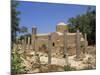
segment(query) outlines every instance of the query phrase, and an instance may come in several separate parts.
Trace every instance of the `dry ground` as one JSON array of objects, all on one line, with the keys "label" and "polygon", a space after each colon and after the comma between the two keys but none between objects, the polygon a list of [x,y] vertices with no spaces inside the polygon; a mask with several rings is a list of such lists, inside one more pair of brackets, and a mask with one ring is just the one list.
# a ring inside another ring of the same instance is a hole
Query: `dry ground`
[{"label": "dry ground", "polygon": [[[22,64],[24,67],[24,69],[22,69],[28,73],[33,73],[48,72],[52,72],[65,71],[66,69],[65,64],[66,66],[65,59],[66,58],[62,58],[52,57],[51,64],[52,65],[48,65],[48,55],[46,53],[38,52],[36,52],[40,55],[39,56],[35,56],[34,53],[35,52],[29,52],[31,53],[27,53],[30,54],[25,58],[27,59],[22,58],[24,62]],[[95,46],[88,46],[86,52],[83,57],[84,58],[79,59],[81,60],[76,60],[76,55],[70,56],[68,58],[69,68],[68,66],[67,70],[80,70],[95,69],[96,67],[96,50]]]}]

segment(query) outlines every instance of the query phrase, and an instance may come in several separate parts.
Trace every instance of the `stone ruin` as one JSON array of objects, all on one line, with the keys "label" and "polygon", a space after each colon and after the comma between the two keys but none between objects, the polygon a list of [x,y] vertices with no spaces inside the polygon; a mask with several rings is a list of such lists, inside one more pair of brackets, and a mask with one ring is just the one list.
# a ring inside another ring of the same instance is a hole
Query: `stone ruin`
[{"label": "stone ruin", "polygon": [[[84,35],[78,30],[74,33],[72,33],[68,31],[68,27],[65,23],[61,22],[56,27],[56,31],[54,32],[42,34],[38,34],[37,32],[37,28],[35,27],[32,28],[32,32],[30,38],[28,35],[27,37],[25,36],[22,40],[18,40],[17,38],[18,43],[13,45],[14,50],[13,48],[12,54],[15,50],[18,50],[18,53],[23,56],[21,56],[21,59],[24,60],[21,64],[26,68],[22,70],[27,70],[27,73],[43,72],[47,72],[54,71],[64,71],[64,68],[68,66],[68,65],[73,68],[73,67],[78,70],[80,70],[84,68],[84,66],[89,68],[89,67],[93,66],[94,69],[95,67],[95,58],[90,55],[86,53],[86,49],[88,52],[88,47],[87,49],[88,44],[87,40],[87,36],[85,33]],[[58,70],[52,70],[52,68],[54,68]],[[59,68],[57,67],[60,67],[60,70],[57,69]],[[91,59],[91,60],[88,59],[92,58]],[[47,69],[46,70],[46,71],[43,70]],[[90,64],[87,63],[89,62]],[[93,65],[91,65],[92,63]],[[88,66],[89,64],[90,66]],[[51,70],[50,68],[51,67]]]},{"label": "stone ruin", "polygon": [[[51,55],[51,56],[60,58],[65,57],[66,53],[69,55],[77,55],[78,58],[82,52],[83,54],[85,51],[86,46],[88,45],[86,33],[84,37],[81,32],[80,33],[78,29],[77,32],[73,33],[70,33],[68,30],[68,26],[64,23],[62,22],[58,23],[56,27],[56,31],[54,32],[42,34],[38,34],[37,32],[37,28],[35,27],[32,28],[32,30],[31,37],[26,38],[28,39],[25,38],[21,40],[18,40],[22,42],[20,46],[21,49],[22,47],[21,51],[23,49],[27,53],[34,51],[39,52],[43,52],[48,54],[50,51]],[[25,41],[28,40],[27,42]]]}]

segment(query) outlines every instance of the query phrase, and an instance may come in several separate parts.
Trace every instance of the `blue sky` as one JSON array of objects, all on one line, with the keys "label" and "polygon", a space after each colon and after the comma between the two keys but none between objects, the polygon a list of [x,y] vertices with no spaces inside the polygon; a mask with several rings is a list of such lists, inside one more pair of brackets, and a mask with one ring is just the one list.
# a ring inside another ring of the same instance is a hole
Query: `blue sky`
[{"label": "blue sky", "polygon": [[[38,27],[37,28],[38,33],[43,33],[54,32],[56,28],[56,25],[60,22],[62,22],[69,23],[67,22],[69,18],[74,17],[80,14],[80,15],[86,13],[88,6],[80,5],[64,4],[60,4],[48,3],[32,2],[19,1],[19,7],[18,5],[17,10],[21,12],[20,16],[19,14],[20,20],[20,24],[19,22],[20,27],[23,26],[27,27],[29,32],[31,32],[31,28],[34,26]],[[91,6],[94,8],[96,7]]]}]

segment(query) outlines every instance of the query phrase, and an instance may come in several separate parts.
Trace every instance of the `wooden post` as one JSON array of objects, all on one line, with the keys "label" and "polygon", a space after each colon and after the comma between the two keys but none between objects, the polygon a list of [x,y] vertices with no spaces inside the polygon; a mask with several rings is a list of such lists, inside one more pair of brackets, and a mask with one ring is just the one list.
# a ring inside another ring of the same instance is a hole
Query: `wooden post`
[{"label": "wooden post", "polygon": [[65,66],[69,65],[68,64],[68,57],[67,44],[67,31],[64,31],[64,49],[65,61]]},{"label": "wooden post", "polygon": [[76,58],[78,59],[80,56],[80,34],[79,30],[77,30],[76,35]]},{"label": "wooden post", "polygon": [[51,63],[51,35],[49,35],[48,38],[48,65],[52,64]]}]

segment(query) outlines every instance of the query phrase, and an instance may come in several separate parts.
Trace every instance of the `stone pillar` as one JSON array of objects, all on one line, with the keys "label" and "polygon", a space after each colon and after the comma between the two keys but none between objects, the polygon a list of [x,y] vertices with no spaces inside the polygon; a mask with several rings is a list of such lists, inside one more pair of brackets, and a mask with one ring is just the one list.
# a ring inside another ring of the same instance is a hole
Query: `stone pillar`
[{"label": "stone pillar", "polygon": [[28,37],[28,48],[30,51],[30,37]]},{"label": "stone pillar", "polygon": [[25,47],[24,43],[25,45],[24,40],[24,39],[22,39],[22,48],[23,52],[25,49],[24,45]]},{"label": "stone pillar", "polygon": [[16,50],[18,50],[18,38],[16,38]]},{"label": "stone pillar", "polygon": [[52,64],[51,63],[51,35],[49,35],[48,38],[48,65]]},{"label": "stone pillar", "polygon": [[32,30],[31,42],[33,50],[35,50],[35,41],[37,32],[37,28],[35,27],[33,27]]},{"label": "stone pillar", "polygon": [[65,66],[69,65],[68,64],[68,56],[67,43],[67,31],[64,31],[64,50],[65,62]]},{"label": "stone pillar", "polygon": [[21,49],[22,51],[23,43],[22,38],[21,40]]},{"label": "stone pillar", "polygon": [[30,45],[30,37],[28,37],[28,45]]},{"label": "stone pillar", "polygon": [[24,36],[24,44],[26,44],[26,36]]},{"label": "stone pillar", "polygon": [[20,39],[18,39],[18,51],[20,48]]},{"label": "stone pillar", "polygon": [[37,50],[38,52],[37,47],[37,41],[38,43],[37,37],[35,37],[34,44],[34,50],[35,48],[34,52],[35,50],[35,55],[37,55]]},{"label": "stone pillar", "polygon": [[25,47],[25,36],[23,40],[22,38],[22,52],[25,59],[26,59]]},{"label": "stone pillar", "polygon": [[17,50],[17,46],[14,42],[13,45],[12,53],[15,53]]},{"label": "stone pillar", "polygon": [[27,43],[26,40],[27,42],[27,37],[25,35],[24,39],[24,43],[25,47],[24,45],[25,49],[25,51],[27,47]]},{"label": "stone pillar", "polygon": [[80,34],[79,30],[77,30],[76,35],[76,58],[78,59],[80,56],[81,51],[80,50]]},{"label": "stone pillar", "polygon": [[85,33],[84,37],[85,35],[84,39],[85,37],[85,40],[84,43],[85,41],[84,46],[84,52],[82,53],[85,53],[87,48],[87,34]]}]

